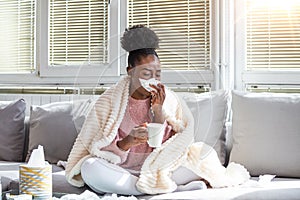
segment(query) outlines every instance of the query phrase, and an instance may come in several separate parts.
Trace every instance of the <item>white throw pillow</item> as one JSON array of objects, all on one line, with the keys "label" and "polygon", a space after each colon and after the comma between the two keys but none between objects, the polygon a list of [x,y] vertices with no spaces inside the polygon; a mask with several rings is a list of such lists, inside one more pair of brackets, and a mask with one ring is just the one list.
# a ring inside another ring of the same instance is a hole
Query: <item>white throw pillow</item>
[{"label": "white throw pillow", "polygon": [[238,92],[233,90],[232,95],[232,103],[233,119],[232,123],[233,145],[230,157],[230,161],[241,163],[248,169],[251,175],[255,176],[263,174],[273,174],[278,176],[295,177],[300,177],[300,94],[256,93]]},{"label": "white throw pillow", "polygon": [[225,162],[226,151],[225,150],[225,137],[226,133],[225,128],[225,124],[227,116],[228,104],[228,91],[221,90],[215,91],[197,94],[198,93],[180,92],[177,93],[187,104],[191,111],[194,117],[195,125],[195,142],[201,141],[213,147],[216,151],[222,164],[226,163]]}]

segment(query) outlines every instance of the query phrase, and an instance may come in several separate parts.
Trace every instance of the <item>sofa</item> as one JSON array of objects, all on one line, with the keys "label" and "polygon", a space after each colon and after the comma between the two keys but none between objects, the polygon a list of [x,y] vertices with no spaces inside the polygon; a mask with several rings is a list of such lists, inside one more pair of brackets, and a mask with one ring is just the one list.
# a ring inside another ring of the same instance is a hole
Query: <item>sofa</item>
[{"label": "sofa", "polygon": [[[193,114],[195,122],[195,141],[202,141],[214,147],[224,167],[230,162],[236,162],[244,165],[248,170],[251,176],[251,180],[239,186],[226,188],[218,188],[175,192],[166,194],[137,196],[141,199],[300,199],[300,94],[256,93],[219,90],[199,94],[188,92],[177,92],[179,98],[184,100]],[[87,114],[97,96],[71,95],[64,97],[41,95],[32,100],[31,95],[9,95],[1,94],[0,99],[0,172],[2,187],[2,191],[18,190],[19,165],[28,162],[32,151],[39,145],[44,146],[45,160],[52,165],[53,192],[78,194],[91,189],[87,187],[77,188],[70,185],[65,179],[63,167],[74,142],[79,132]]]}]

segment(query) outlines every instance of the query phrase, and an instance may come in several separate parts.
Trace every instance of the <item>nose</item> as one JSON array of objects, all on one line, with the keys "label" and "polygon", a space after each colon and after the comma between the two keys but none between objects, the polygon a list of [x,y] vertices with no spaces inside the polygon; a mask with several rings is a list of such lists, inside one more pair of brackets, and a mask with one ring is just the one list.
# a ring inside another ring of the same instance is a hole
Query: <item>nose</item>
[{"label": "nose", "polygon": [[151,78],[153,78],[157,80],[160,80],[160,76],[155,72],[153,73]]},{"label": "nose", "polygon": [[161,80],[161,77],[156,75],[154,75],[155,77],[154,78],[159,81]]}]

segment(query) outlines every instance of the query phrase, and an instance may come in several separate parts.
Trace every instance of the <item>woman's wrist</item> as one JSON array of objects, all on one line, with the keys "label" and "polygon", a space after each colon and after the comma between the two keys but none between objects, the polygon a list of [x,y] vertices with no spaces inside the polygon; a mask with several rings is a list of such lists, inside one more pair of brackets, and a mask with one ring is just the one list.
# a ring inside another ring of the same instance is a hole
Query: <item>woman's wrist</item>
[{"label": "woman's wrist", "polygon": [[158,104],[154,104],[152,107],[152,109],[154,116],[153,122],[158,123],[163,123],[165,120],[163,116],[162,107],[162,105]]}]

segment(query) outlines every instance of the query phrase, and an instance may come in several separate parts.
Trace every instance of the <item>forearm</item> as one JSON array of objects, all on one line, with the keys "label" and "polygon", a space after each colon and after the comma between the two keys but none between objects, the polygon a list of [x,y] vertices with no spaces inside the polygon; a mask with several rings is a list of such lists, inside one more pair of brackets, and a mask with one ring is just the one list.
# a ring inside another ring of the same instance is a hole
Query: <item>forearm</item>
[{"label": "forearm", "polygon": [[165,119],[164,114],[163,116],[162,105],[156,104],[152,106],[153,116],[154,114],[153,122],[156,123],[162,123],[160,124],[164,123]]}]

